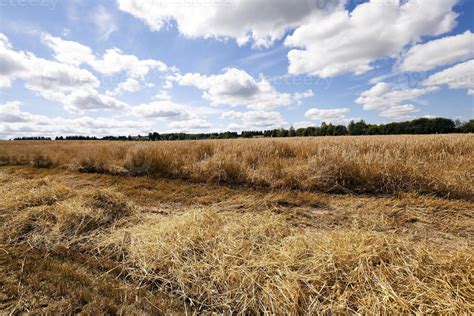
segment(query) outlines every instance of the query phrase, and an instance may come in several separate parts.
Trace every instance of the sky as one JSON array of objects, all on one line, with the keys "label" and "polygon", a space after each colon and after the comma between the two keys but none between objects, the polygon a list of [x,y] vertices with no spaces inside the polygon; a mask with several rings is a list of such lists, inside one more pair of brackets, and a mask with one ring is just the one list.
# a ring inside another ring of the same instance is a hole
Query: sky
[{"label": "sky", "polygon": [[0,140],[26,136],[109,135],[145,135],[152,131],[194,133],[224,131],[261,130],[279,128],[317,126],[323,123],[343,124],[362,119],[370,123],[383,123],[408,120],[420,117],[444,117],[466,121],[474,116],[474,0],[147,0],[0,0]]}]

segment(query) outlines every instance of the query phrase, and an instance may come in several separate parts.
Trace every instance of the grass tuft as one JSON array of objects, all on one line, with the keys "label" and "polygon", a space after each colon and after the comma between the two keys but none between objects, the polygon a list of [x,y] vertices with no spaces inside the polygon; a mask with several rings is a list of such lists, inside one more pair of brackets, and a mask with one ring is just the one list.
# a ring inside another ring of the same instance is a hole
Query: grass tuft
[{"label": "grass tuft", "polygon": [[[157,284],[190,301],[202,310],[244,314],[302,314],[349,313],[378,314],[396,311],[400,313],[434,313],[444,311],[459,313],[467,312],[473,308],[468,299],[473,294],[468,272],[472,264],[472,249],[464,249],[463,253],[450,255],[423,247],[413,247],[407,240],[391,235],[373,233],[355,230],[346,231],[316,232],[295,229],[288,224],[284,217],[269,213],[255,214],[240,214],[197,209],[188,211],[184,214],[165,218],[150,218],[142,224],[125,229],[127,235],[131,236],[126,248],[125,261],[129,266],[132,275],[151,284]],[[118,230],[105,245],[110,249],[110,242],[118,249],[123,246],[124,231]]]},{"label": "grass tuft", "polygon": [[[49,196],[40,200],[34,200],[42,202],[28,204],[28,208],[22,212],[15,214],[11,220],[7,222],[6,233],[7,238],[11,243],[26,242],[30,244],[47,245],[52,245],[63,242],[75,242],[87,237],[92,232],[105,229],[118,220],[133,214],[134,210],[133,206],[127,202],[123,196],[115,192],[103,189],[99,190],[94,190],[89,193],[79,194],[79,198],[69,199],[62,201],[55,199],[55,195],[56,190],[48,190]],[[22,204],[22,209],[26,206]]]},{"label": "grass tuft", "polygon": [[34,154],[31,160],[31,166],[35,167],[36,168],[52,168],[56,165],[55,164],[51,158],[46,155],[42,153],[39,152]]}]

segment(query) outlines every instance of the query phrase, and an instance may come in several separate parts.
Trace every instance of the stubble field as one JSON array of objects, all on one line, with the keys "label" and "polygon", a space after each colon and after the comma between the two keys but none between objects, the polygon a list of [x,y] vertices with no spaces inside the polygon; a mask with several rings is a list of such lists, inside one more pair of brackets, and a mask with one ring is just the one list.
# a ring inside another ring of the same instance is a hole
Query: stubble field
[{"label": "stubble field", "polygon": [[247,314],[313,314],[346,313],[374,314],[415,313],[474,314],[474,135],[434,135],[429,136],[339,137],[166,142],[59,142],[0,142],[0,286],[0,311],[5,313],[176,314],[209,312]]}]

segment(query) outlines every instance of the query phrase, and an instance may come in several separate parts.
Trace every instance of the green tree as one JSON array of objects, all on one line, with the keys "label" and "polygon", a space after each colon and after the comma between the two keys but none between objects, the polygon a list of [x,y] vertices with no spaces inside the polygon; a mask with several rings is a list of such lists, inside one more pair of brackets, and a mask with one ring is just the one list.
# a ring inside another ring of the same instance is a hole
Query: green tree
[{"label": "green tree", "polygon": [[474,133],[474,120],[471,120],[463,124],[460,128],[460,130],[464,133]]},{"label": "green tree", "polygon": [[366,135],[368,126],[365,122],[366,121],[362,120],[358,122],[351,121],[348,127],[348,131],[350,135]]},{"label": "green tree", "polygon": [[288,132],[288,136],[290,137],[294,137],[296,136],[296,132],[293,126],[291,126]]}]

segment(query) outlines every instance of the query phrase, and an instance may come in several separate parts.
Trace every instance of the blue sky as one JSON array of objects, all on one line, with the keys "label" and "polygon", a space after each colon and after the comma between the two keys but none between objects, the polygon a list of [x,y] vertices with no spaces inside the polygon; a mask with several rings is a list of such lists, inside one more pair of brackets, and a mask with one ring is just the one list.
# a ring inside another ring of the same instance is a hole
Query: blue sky
[{"label": "blue sky", "polygon": [[28,136],[145,134],[151,131],[167,132],[174,131],[199,132],[231,130],[267,129],[281,127],[319,125],[322,121],[345,125],[354,118],[379,123],[435,116],[472,120],[474,112],[474,0],[374,0],[370,1],[340,0],[152,0],[147,2],[134,0],[79,1],[75,0],[0,0],[0,138]]}]

